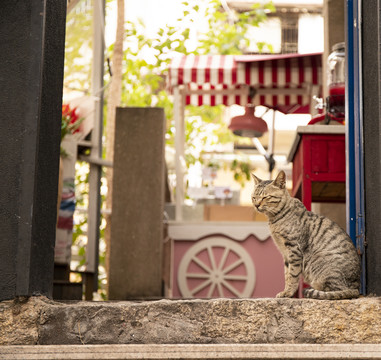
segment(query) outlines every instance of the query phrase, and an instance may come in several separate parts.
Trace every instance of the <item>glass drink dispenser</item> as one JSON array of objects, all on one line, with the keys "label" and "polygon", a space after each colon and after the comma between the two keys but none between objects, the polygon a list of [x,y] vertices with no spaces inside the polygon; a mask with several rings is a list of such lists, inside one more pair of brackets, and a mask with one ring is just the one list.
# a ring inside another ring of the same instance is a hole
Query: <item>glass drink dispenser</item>
[{"label": "glass drink dispenser", "polygon": [[338,43],[333,46],[333,52],[329,55],[328,60],[328,93],[329,93],[326,104],[327,108],[327,114],[331,119],[336,121],[343,122],[345,117],[345,43]]},{"label": "glass drink dispenser", "polygon": [[335,123],[344,124],[345,118],[345,43],[338,43],[333,46],[332,51],[327,60],[327,67],[328,71],[327,75],[328,95],[324,105],[322,99],[318,102],[321,104],[316,107],[320,109],[326,108],[325,114],[321,114],[314,117],[309,123],[310,125],[319,123],[324,124]]}]

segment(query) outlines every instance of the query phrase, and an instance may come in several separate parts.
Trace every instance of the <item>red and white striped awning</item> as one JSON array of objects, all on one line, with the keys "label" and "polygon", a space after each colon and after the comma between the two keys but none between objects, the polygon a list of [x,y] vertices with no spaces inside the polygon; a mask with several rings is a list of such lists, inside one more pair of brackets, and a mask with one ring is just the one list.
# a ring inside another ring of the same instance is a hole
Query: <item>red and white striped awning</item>
[{"label": "red and white striped awning", "polygon": [[185,56],[174,58],[170,64],[169,73],[169,87],[173,89],[179,85],[181,93],[185,96],[185,105],[201,105],[205,104],[214,106],[219,104],[230,105],[234,104],[245,105],[250,102],[249,91],[250,86],[255,89],[254,105],[263,105],[287,113],[310,113],[310,107],[312,95],[320,96],[322,88],[322,53],[309,54],[258,55],[194,56]]}]

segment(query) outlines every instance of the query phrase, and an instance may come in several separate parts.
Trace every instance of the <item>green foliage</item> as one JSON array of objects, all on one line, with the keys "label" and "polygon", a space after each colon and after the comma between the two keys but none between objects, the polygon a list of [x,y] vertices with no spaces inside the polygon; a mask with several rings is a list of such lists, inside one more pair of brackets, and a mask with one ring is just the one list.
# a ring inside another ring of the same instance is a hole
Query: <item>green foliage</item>
[{"label": "green foliage", "polygon": [[[146,29],[142,19],[136,22],[126,21],[126,36],[127,42],[124,57],[124,67],[123,86],[121,103],[125,106],[159,106],[164,108],[167,120],[167,132],[166,137],[167,145],[174,146],[173,102],[165,88],[165,76],[168,71],[170,60],[174,52],[187,55],[192,54],[241,54],[250,43],[248,32],[251,27],[256,27],[266,19],[266,12],[274,11],[273,3],[263,4],[256,4],[248,11],[233,14],[225,12],[218,0],[201,1],[197,0],[183,2],[183,17],[173,26],[168,25],[159,29],[153,37],[146,36]],[[200,107],[187,106],[185,120],[186,135],[185,140],[185,159],[188,166],[202,160],[202,148],[208,144],[225,143],[233,141],[234,137],[223,120],[223,105],[213,107],[204,105]],[[207,20],[208,28],[205,33],[199,34],[199,44],[194,50],[187,46],[190,39],[190,32],[189,28],[199,17],[203,17]],[[259,49],[272,49],[270,45],[263,43],[257,43]],[[235,167],[236,177],[240,183],[243,178],[239,173],[239,168]],[[207,126],[212,123],[216,126]]]},{"label": "green foliage", "polygon": [[234,173],[234,179],[244,187],[245,182],[250,180],[250,174],[252,169],[250,165],[250,163],[243,161],[233,160],[231,164],[230,168]]},{"label": "green foliage", "polygon": [[[123,87],[121,104],[125,106],[156,106],[163,107],[168,120],[166,137],[167,145],[174,146],[173,102],[165,87],[165,78],[173,52],[184,54],[241,54],[249,44],[248,33],[251,26],[258,26],[266,17],[266,11],[274,11],[272,3],[264,5],[255,4],[251,10],[238,14],[228,15],[217,0],[192,0],[184,3],[183,17],[173,26],[168,25],[158,30],[154,37],[147,37],[144,21],[126,22],[126,42],[124,57]],[[73,11],[68,14],[67,21],[65,52],[65,70],[64,85],[66,89],[78,90],[85,93],[91,89],[92,31],[92,6],[85,6],[79,11]],[[188,106],[186,110],[186,137],[185,151],[188,165],[202,160],[203,146],[234,141],[234,137],[223,121],[224,106],[213,107],[207,106],[198,107]],[[85,264],[85,255],[87,231],[87,214],[83,212],[77,213],[73,233],[73,248],[76,249],[79,260],[76,269],[81,270]],[[88,202],[88,164],[78,162],[76,176],[77,208],[87,208]],[[196,47],[190,48],[190,29],[198,17],[206,17],[209,29],[199,35],[199,42]],[[248,163],[234,160],[230,167],[235,173],[235,179],[240,183],[250,177]],[[100,288],[104,287],[105,281],[104,260],[104,219],[102,219],[101,233],[100,270],[99,282]],[[270,45],[265,43],[256,43],[259,50],[272,49]],[[221,166],[212,160],[207,166]],[[108,52],[112,54],[113,46],[109,46]],[[101,297],[105,298],[105,291],[100,291]],[[106,0],[107,7],[114,0]]]},{"label": "green foliage", "polygon": [[188,166],[194,164],[198,161],[203,163],[202,155],[205,147],[211,147],[217,144],[228,143],[233,141],[234,135],[227,129],[223,117],[224,107],[222,104],[217,106],[188,106],[186,111],[185,122],[185,159]]},{"label": "green foliage", "polygon": [[[272,3],[265,4],[255,3],[250,10],[238,13],[231,11],[224,11],[219,0],[211,0],[209,6],[206,10],[204,15],[207,20],[208,18],[209,30],[201,36],[199,49],[200,53],[209,54],[232,55],[242,54],[250,45],[250,40],[247,34],[251,27],[258,27],[267,17],[266,12],[276,11]],[[264,50],[266,44],[262,42],[260,47],[260,51]],[[268,50],[272,51],[270,45]]]},{"label": "green foliage", "polygon": [[93,27],[92,26],[93,21],[92,14],[92,8],[88,6],[79,11],[72,10],[67,16],[65,48],[64,79],[64,87],[68,89],[77,90],[85,92],[89,91],[91,87],[91,61],[92,57],[88,55],[92,52]]},{"label": "green foliage", "polygon": [[[122,96],[121,103],[127,106],[159,106],[164,108],[167,119],[173,119],[173,105],[171,100],[165,90],[165,74],[168,70],[170,59],[170,55],[173,51],[181,53],[188,54],[184,44],[189,37],[189,29],[181,29],[169,26],[160,29],[154,37],[150,38],[145,35],[146,29],[144,24],[141,20],[136,23],[129,21],[126,22],[126,37],[127,41],[126,48],[124,55],[124,70]],[[142,57],[143,53],[148,53],[149,60]],[[108,51],[112,51],[111,47]]]},{"label": "green foliage", "polygon": [[[88,222],[87,211],[82,211],[88,207],[89,197],[89,164],[86,162],[77,161],[76,166],[75,180],[76,202],[76,208],[75,221],[73,227],[73,236],[72,243],[73,253],[76,254],[76,265],[74,266],[74,270],[81,271],[85,270],[86,260],[87,228]],[[105,245],[104,241],[105,221],[101,214],[100,236],[100,248],[102,249],[99,253],[99,270],[98,283],[100,291],[99,294],[103,299],[105,296],[106,273],[105,268]],[[105,178],[103,173],[101,180],[101,189],[105,189]],[[105,194],[101,191],[101,204],[103,204],[105,200]]]},{"label": "green foliage", "polygon": [[[80,212],[76,211],[75,217],[75,221],[73,227],[73,241],[72,239],[73,252],[77,254],[77,264],[74,270],[82,270],[86,262],[86,256],[85,252],[87,240],[87,212]],[[76,164],[75,182],[76,202],[76,206],[77,210],[86,208],[88,204],[89,184],[88,185],[89,175],[89,164],[84,162],[79,162],[79,160]]]}]

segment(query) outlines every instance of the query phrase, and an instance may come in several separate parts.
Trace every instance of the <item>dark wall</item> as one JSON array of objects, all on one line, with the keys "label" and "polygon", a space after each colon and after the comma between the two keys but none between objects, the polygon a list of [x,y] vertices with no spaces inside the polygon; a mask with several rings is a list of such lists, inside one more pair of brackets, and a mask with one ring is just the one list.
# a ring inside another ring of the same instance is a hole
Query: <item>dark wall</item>
[{"label": "dark wall", "polygon": [[380,75],[381,67],[380,58],[381,54],[380,37],[380,18],[381,0],[367,0],[362,2],[363,19],[362,30],[363,48],[362,46],[363,76],[363,105],[364,127],[364,156],[365,184],[365,203],[366,235],[367,247],[366,251],[367,261],[367,293],[373,293],[381,296],[381,145],[380,121],[381,115],[381,97],[380,88],[381,80]]},{"label": "dark wall", "polygon": [[52,287],[55,233],[61,111],[66,8],[66,0],[53,1],[35,0],[0,1],[0,109],[0,167],[1,171],[0,196],[0,300],[13,298],[18,295],[32,295],[36,294],[51,295]]}]

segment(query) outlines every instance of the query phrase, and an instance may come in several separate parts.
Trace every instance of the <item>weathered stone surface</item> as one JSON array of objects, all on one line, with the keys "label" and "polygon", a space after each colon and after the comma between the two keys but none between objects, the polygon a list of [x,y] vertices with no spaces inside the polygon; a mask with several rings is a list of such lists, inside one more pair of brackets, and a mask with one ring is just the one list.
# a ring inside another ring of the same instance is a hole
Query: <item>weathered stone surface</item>
[{"label": "weathered stone surface", "polygon": [[28,301],[28,298],[19,298],[13,301],[8,301],[0,302],[0,345],[12,345],[17,344],[30,345],[37,344],[38,340],[38,326],[40,310],[41,306],[46,304],[40,300],[34,299]]},{"label": "weathered stone surface", "polygon": [[235,300],[225,299],[203,300],[164,300],[148,302],[91,302],[61,303],[49,301],[43,298],[32,298],[24,304],[9,302],[0,303],[0,344],[182,344],[221,344],[302,343],[336,344],[363,343],[381,343],[381,298],[371,297],[353,300],[331,301],[322,301],[306,299],[261,299]]}]

